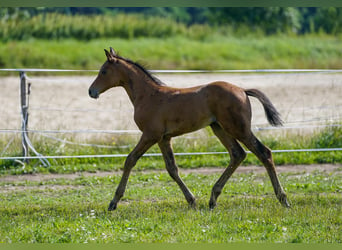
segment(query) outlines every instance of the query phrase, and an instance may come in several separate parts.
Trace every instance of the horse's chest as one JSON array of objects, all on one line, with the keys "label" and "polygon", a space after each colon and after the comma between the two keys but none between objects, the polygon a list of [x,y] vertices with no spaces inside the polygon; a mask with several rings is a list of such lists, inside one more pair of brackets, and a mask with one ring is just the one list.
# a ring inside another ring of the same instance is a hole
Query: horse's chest
[{"label": "horse's chest", "polygon": [[156,115],[157,109],[153,109],[146,107],[141,107],[134,110],[134,120],[139,129],[142,131],[149,127],[152,127],[156,118]]}]

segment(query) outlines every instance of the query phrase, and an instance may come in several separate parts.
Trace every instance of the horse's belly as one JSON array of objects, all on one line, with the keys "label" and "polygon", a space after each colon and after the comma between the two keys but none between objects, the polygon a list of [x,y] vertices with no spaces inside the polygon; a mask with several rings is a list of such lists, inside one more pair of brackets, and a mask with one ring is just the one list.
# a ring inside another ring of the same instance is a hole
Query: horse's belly
[{"label": "horse's belly", "polygon": [[195,131],[205,127],[211,124],[216,121],[215,117],[211,116],[205,117],[206,118],[195,119],[190,116],[191,117],[184,117],[181,119],[168,120],[165,133],[166,134],[170,136],[176,136]]}]

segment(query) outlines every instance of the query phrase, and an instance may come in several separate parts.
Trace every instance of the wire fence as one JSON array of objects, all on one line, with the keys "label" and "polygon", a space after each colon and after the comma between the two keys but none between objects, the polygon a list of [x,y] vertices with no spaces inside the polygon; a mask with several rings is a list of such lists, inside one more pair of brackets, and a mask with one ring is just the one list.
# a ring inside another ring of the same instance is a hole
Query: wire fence
[{"label": "wire fence", "polygon": [[[93,134],[114,134],[118,135],[129,134],[137,134],[139,135],[143,133],[139,130],[91,130],[93,129],[85,130],[33,130],[29,129],[25,131],[25,132],[33,134]],[[325,128],[342,127],[342,124],[331,124],[313,125],[307,124],[309,125],[285,125],[281,127],[262,127],[254,126],[252,129],[254,132],[259,131],[282,130],[303,129]],[[0,134],[3,133],[22,133],[23,131],[24,130],[14,129],[0,129]]]},{"label": "wire fence", "polygon": [[[28,151],[28,147],[33,151],[36,156],[30,156],[27,154],[24,156],[2,156],[12,142],[10,140],[0,155],[0,160],[22,160],[39,159],[44,166],[49,166],[49,159],[85,158],[112,158],[127,157],[128,154],[114,154],[92,155],[56,155],[44,156],[38,153],[33,146],[28,137],[28,133],[33,134],[38,134],[50,139],[64,143],[73,144],[79,146],[85,146],[105,148],[112,148],[113,146],[93,144],[91,143],[80,143],[64,140],[52,135],[59,134],[102,134],[125,135],[138,135],[142,133],[138,130],[107,130],[85,129],[38,130],[22,128],[23,129],[0,129],[0,134],[23,134],[23,136],[28,143],[25,150]],[[342,73],[342,70],[310,69],[256,69],[254,70],[151,70],[151,73],[156,73],[161,74],[165,73],[170,74],[177,74],[210,73],[287,73],[285,74],[294,73],[300,74],[309,73]],[[311,120],[307,120],[295,121],[293,125],[289,123],[282,127],[273,127],[258,125],[253,127],[253,131],[272,131],[276,130],[313,129],[331,127],[341,127],[340,119],[339,115],[335,118],[331,118],[329,125],[324,120],[324,124],[304,124],[313,121]],[[96,72],[99,70],[71,70],[49,69],[0,69],[0,71],[31,72]],[[274,153],[312,152],[319,152],[342,151],[342,148],[308,148],[304,149],[295,149],[273,150]],[[228,152],[185,152],[183,153],[175,153],[175,155],[180,156],[205,155],[226,154]],[[160,157],[163,155],[159,153],[150,153],[143,155],[149,157]],[[88,109],[71,110],[74,112],[89,112]],[[59,108],[48,108],[40,107],[40,109],[45,109],[46,111],[57,110]],[[23,122],[28,118],[21,113]],[[332,107],[324,107],[328,109],[336,108],[336,106]],[[59,111],[65,112],[65,110],[61,109]],[[94,112],[98,112],[98,110],[91,110]]]},{"label": "wire fence", "polygon": [[[48,159],[70,159],[93,158],[124,158],[128,156],[128,154],[104,154],[102,155],[68,155],[48,156],[44,156],[43,158]],[[313,148],[315,149],[292,149],[276,150],[272,150],[272,153],[288,153],[309,152],[323,152],[342,151],[342,148],[321,148],[317,149]],[[175,156],[194,156],[215,155],[226,155],[229,153],[227,152],[185,152],[181,153],[177,152],[179,153],[174,153]],[[42,160],[42,156],[28,156],[26,157],[3,157],[4,159],[9,160],[15,160],[36,159]],[[142,156],[145,157],[162,157],[162,153],[146,153]],[[250,150],[245,153],[251,154]]]},{"label": "wire fence", "polygon": [[[173,73],[177,74],[186,73],[342,73],[342,69],[249,69],[247,70],[149,70],[149,72],[154,73]],[[68,69],[49,69],[27,68],[15,69],[8,68],[6,69],[0,69],[0,71],[9,72],[97,72],[100,70],[90,70]]]}]

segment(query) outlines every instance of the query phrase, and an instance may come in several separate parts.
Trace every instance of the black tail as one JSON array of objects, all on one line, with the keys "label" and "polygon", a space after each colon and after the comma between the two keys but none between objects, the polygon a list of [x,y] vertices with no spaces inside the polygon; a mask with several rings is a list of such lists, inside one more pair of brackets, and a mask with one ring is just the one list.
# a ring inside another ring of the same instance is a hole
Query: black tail
[{"label": "black tail", "polygon": [[249,90],[245,90],[245,92],[248,96],[252,96],[257,98],[262,104],[264,108],[267,119],[269,123],[273,126],[280,126],[284,123],[283,122],[280,117],[280,115],[279,113],[265,94],[260,91],[256,89],[247,89]]}]

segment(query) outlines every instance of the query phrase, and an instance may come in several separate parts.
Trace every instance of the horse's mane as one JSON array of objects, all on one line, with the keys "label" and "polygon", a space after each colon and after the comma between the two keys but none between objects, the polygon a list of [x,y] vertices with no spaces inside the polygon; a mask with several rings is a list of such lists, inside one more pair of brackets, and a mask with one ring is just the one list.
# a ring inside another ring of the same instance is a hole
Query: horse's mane
[{"label": "horse's mane", "polygon": [[123,60],[128,63],[133,65],[140,69],[146,76],[152,80],[157,84],[161,86],[165,86],[167,84],[164,84],[161,80],[154,76],[143,66],[139,63],[133,61],[127,58],[121,57],[120,55],[116,54],[115,57],[116,57]]}]

